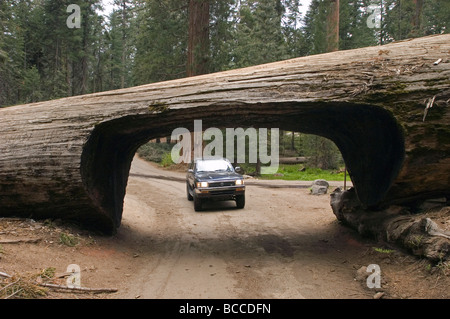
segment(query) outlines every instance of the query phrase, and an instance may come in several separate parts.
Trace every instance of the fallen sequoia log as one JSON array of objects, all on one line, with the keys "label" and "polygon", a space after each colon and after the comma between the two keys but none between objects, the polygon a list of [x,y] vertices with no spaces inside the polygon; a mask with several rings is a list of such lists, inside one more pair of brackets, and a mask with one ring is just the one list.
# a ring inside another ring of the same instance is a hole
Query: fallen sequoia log
[{"label": "fallen sequoia log", "polygon": [[203,119],[203,127],[253,127],[274,128],[323,136],[335,142],[342,154],[355,189],[355,196],[363,209],[378,210],[393,204],[411,204],[431,197],[450,196],[450,59],[450,35],[439,35],[373,47],[316,55],[247,68],[124,89],[0,109],[0,216],[73,219],[107,233],[113,233],[120,225],[129,171],[133,155],[139,146],[153,138],[169,136],[175,128],[184,127],[192,132],[195,119]]},{"label": "fallen sequoia log", "polygon": [[364,208],[359,201],[353,188],[343,193],[340,189],[336,189],[331,195],[331,206],[338,220],[357,230],[362,235],[368,237],[373,237],[380,241],[389,244],[393,244],[405,248],[415,255],[426,258],[435,262],[440,262],[450,260],[450,231],[441,228],[431,217],[441,218],[446,215],[445,221],[448,222],[448,215],[450,211],[450,207],[444,207],[440,210],[423,214],[411,214],[411,210],[408,207],[393,205],[381,210],[373,211]]}]

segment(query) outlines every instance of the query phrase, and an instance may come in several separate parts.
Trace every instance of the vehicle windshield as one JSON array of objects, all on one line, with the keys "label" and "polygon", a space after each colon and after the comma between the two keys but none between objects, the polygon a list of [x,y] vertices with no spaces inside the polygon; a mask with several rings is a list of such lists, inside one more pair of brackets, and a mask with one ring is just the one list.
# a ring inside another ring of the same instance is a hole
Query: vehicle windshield
[{"label": "vehicle windshield", "polygon": [[223,171],[232,172],[233,168],[230,163],[227,162],[222,160],[209,160],[205,161],[201,161],[197,162],[197,171],[202,172],[208,172]]}]

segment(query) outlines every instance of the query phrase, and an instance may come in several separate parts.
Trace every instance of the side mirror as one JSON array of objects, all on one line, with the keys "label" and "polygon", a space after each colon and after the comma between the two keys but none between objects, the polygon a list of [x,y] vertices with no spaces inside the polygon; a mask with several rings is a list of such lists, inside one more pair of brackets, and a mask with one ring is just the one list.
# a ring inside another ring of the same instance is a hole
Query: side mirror
[{"label": "side mirror", "polygon": [[188,169],[188,173],[193,173],[193,169]]},{"label": "side mirror", "polygon": [[235,169],[235,170],[237,173],[241,173],[244,171],[240,168],[242,167],[237,166]]}]

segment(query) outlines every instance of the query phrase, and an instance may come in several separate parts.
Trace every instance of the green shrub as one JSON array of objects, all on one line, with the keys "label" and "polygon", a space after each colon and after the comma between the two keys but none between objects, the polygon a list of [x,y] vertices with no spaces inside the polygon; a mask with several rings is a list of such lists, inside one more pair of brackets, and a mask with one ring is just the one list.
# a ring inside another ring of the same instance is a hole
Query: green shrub
[{"label": "green shrub", "polygon": [[137,150],[138,155],[144,159],[148,161],[159,163],[161,163],[163,159],[163,158],[168,152],[170,153],[172,149],[173,145],[172,144],[162,143],[147,143],[143,145]]},{"label": "green shrub", "polygon": [[78,238],[72,235],[65,233],[61,233],[60,236],[60,242],[65,245],[68,246],[73,247],[77,245],[79,241]]},{"label": "green shrub", "polygon": [[[266,179],[274,179],[293,180],[312,181],[318,179],[324,179],[330,181],[344,181],[344,172],[331,170],[326,170],[318,168],[313,168],[309,167],[305,168],[302,164],[293,164],[295,165],[287,164],[281,164],[277,172],[283,175],[262,175],[261,178]],[[350,180],[349,176],[347,174],[347,180]]]},{"label": "green shrub", "polygon": [[174,161],[173,163],[171,152],[166,152],[162,157],[162,159],[160,163],[162,167],[168,167],[174,164]]}]

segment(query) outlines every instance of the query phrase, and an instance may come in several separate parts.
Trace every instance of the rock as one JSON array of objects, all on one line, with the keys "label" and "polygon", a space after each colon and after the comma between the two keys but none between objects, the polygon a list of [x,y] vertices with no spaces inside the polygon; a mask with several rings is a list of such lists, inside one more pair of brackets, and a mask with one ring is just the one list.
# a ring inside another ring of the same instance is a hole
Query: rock
[{"label": "rock", "polygon": [[311,188],[311,194],[314,195],[322,195],[327,193],[328,188],[324,186],[314,185]]},{"label": "rock", "polygon": [[329,184],[326,180],[320,179],[318,179],[314,181],[311,188],[311,194],[314,195],[321,195],[326,194],[328,190]]},{"label": "rock", "polygon": [[314,183],[312,185],[324,186],[328,188],[329,187],[329,183],[326,180],[322,179],[318,179],[312,182]]},{"label": "rock", "polygon": [[356,273],[355,280],[358,281],[365,283],[367,279],[370,274],[370,273],[367,272],[367,267],[365,266],[363,266],[359,268]]},{"label": "rock", "polygon": [[382,292],[377,292],[373,297],[373,299],[381,299],[384,295],[386,293]]}]

